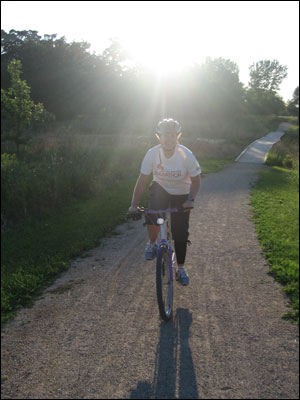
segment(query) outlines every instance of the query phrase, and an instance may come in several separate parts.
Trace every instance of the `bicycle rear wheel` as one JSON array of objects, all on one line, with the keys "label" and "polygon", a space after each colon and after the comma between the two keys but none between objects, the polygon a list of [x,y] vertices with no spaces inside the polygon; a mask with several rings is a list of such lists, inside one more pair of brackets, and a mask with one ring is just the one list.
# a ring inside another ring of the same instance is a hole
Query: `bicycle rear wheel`
[{"label": "bicycle rear wheel", "polygon": [[171,279],[171,275],[170,271],[171,267],[169,258],[168,251],[166,247],[160,247],[158,251],[156,267],[156,286],[158,306],[160,315],[163,320],[168,321],[172,319],[173,311],[173,282]]}]

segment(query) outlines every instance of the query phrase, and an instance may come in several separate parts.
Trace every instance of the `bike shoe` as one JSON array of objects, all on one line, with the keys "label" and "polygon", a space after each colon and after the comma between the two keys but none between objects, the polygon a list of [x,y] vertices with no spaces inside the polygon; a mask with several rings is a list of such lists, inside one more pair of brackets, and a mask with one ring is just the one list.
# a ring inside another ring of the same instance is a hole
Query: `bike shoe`
[{"label": "bike shoe", "polygon": [[157,247],[156,243],[152,244],[149,242],[147,245],[145,253],[145,259],[148,260],[152,260],[154,259],[156,255],[156,251]]},{"label": "bike shoe", "polygon": [[188,285],[189,283],[189,277],[184,269],[179,269],[178,272],[178,278],[179,282],[183,285]]}]

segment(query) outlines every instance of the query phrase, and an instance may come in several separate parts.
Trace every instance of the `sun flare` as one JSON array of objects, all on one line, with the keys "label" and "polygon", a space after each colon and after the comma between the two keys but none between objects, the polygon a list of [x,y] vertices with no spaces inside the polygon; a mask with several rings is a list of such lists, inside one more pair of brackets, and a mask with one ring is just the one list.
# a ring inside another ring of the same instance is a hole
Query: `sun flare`
[{"label": "sun flare", "polygon": [[147,38],[143,37],[139,39],[135,38],[124,43],[124,46],[128,51],[134,62],[150,69],[159,75],[166,75],[166,74],[180,71],[185,67],[193,63],[193,55],[194,57],[192,46],[188,42],[177,36],[163,35],[161,34],[160,36],[156,35]]}]

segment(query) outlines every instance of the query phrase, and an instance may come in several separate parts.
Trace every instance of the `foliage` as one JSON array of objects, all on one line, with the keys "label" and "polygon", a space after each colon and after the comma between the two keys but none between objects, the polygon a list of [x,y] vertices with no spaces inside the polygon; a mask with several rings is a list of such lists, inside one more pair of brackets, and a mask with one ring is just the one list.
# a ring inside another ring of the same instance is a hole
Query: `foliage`
[{"label": "foliage", "polygon": [[285,104],[282,99],[276,92],[260,88],[256,89],[255,88],[251,88],[247,91],[245,96],[249,112],[256,115],[264,115],[266,116],[271,114],[282,115],[285,110]]},{"label": "foliage", "polygon": [[283,100],[278,94],[277,92],[283,80],[287,75],[287,67],[279,64],[278,60],[261,60],[261,61],[254,63],[250,66],[250,75],[249,88],[246,92],[245,96],[248,109],[251,114],[267,115],[272,114],[281,115],[286,114],[286,105]]},{"label": "foliage", "polygon": [[146,145],[137,141],[135,146],[124,146],[120,147],[116,144],[107,146],[103,144],[99,146],[95,141],[91,143],[82,137],[70,137],[61,141],[44,143],[44,142],[32,144],[23,160],[16,159],[15,155],[1,154],[1,178],[2,188],[1,192],[2,210],[2,222],[3,226],[9,226],[30,217],[40,218],[45,216],[51,210],[60,208],[65,205],[69,204],[75,199],[85,198],[103,193],[111,182],[117,183],[125,177],[139,170],[139,165],[146,150]]},{"label": "foliage", "polygon": [[29,141],[30,137],[28,130],[32,125],[35,122],[50,120],[51,116],[46,111],[41,103],[35,104],[30,97],[30,89],[25,80],[21,80],[20,76],[22,66],[20,60],[12,60],[8,65],[8,71],[11,77],[11,87],[7,90],[1,89],[1,117],[2,121],[1,136],[1,141],[9,140],[13,141],[16,145],[18,153],[20,144],[25,144]]},{"label": "foliage", "polygon": [[269,91],[277,91],[282,81],[287,75],[287,67],[282,65],[276,60],[261,60],[261,61],[254,63],[250,66],[250,80],[249,84],[250,88],[257,90],[257,89],[261,89]]},{"label": "foliage", "polygon": [[[42,102],[47,110],[55,115],[58,120],[66,119],[79,114],[94,110],[96,105],[92,103],[94,93],[98,91],[102,92],[101,85],[95,72],[98,68],[99,64],[104,65],[100,59],[88,53],[89,44],[85,42],[77,42],[67,43],[64,37],[58,38],[54,35],[44,35],[44,38],[38,35],[37,31],[20,31],[12,30],[8,33],[2,30],[1,33],[1,66],[2,70],[1,83],[1,88],[7,88],[9,85],[9,78],[6,72],[7,66],[11,60],[15,58],[21,61],[23,66],[24,75],[32,91],[32,96],[34,101]],[[92,102],[86,102],[89,98]]]},{"label": "foliage", "polygon": [[299,164],[299,127],[295,127],[286,132],[281,139],[281,140],[274,145],[269,152],[267,157],[266,164],[270,166],[275,166],[284,167],[290,169],[296,169]]},{"label": "foliage", "polygon": [[33,194],[30,192],[31,178],[30,169],[23,163],[17,160],[15,154],[11,155],[3,153],[5,154],[1,154],[1,201],[2,205],[1,214],[1,220],[2,224],[9,220],[16,220],[27,216],[27,199]]},{"label": "foliage", "polygon": [[294,91],[292,100],[289,101],[288,104],[287,108],[290,114],[290,115],[298,117],[298,121],[299,121],[299,85]]}]

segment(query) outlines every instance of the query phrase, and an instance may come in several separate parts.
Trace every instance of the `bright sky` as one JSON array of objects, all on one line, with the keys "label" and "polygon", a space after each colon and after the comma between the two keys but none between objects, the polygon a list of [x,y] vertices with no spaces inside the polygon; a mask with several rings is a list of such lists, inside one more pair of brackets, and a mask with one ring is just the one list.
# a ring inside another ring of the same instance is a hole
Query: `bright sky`
[{"label": "bright sky", "polygon": [[137,60],[158,71],[165,72],[180,68],[189,63],[194,62],[202,63],[208,55],[212,58],[222,57],[236,62],[240,70],[240,80],[247,86],[249,78],[249,67],[254,61],[278,59],[279,63],[288,67],[288,76],[281,85],[280,94],[285,100],[291,99],[295,88],[299,85],[299,1],[293,1],[1,1],[1,28],[7,32],[11,29],[20,30],[36,30],[42,36],[46,34],[56,34],[60,37],[65,36],[67,42],[76,41],[86,41],[91,44],[91,50],[100,55],[110,43],[110,38],[115,37],[134,55]]}]

